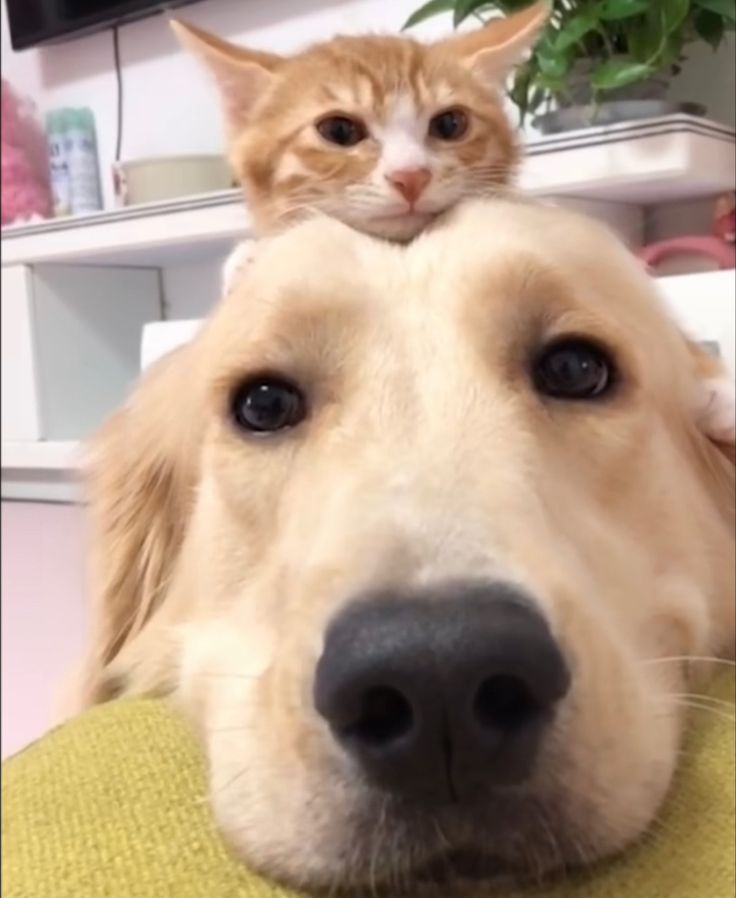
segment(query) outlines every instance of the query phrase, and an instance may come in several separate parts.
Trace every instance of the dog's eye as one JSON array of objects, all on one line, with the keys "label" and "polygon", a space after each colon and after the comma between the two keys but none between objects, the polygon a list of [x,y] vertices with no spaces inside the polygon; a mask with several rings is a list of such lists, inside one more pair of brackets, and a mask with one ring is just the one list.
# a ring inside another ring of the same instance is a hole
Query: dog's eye
[{"label": "dog's eye", "polygon": [[572,400],[588,400],[603,396],[612,386],[614,378],[614,366],[608,354],[595,344],[586,340],[577,338],[565,338],[548,345],[537,358],[533,368],[533,380],[537,391],[552,398]]},{"label": "dog's eye", "polygon": [[306,404],[302,392],[290,382],[276,377],[263,377],[247,381],[237,389],[232,399],[231,408],[232,416],[238,427],[249,432],[263,434],[277,432],[297,425],[306,416]]},{"label": "dog's eye", "polygon": [[350,148],[363,140],[367,137],[367,130],[365,126],[360,120],[345,115],[333,115],[321,119],[316,125],[317,132],[326,140],[331,143]]},{"label": "dog's eye", "polygon": [[446,110],[434,116],[429,123],[429,136],[444,141],[451,141],[460,139],[466,132],[468,128],[468,115],[461,109],[455,108]]}]

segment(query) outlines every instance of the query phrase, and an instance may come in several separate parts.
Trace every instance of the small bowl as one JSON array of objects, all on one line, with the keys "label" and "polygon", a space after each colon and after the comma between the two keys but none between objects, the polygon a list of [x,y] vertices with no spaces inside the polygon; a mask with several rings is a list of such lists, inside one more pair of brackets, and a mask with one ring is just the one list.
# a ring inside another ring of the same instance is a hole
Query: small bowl
[{"label": "small bowl", "polygon": [[186,155],[182,156],[165,156],[130,160],[119,164],[115,191],[119,204],[127,206],[168,200],[229,189],[233,186],[233,177],[227,162],[222,155]]}]

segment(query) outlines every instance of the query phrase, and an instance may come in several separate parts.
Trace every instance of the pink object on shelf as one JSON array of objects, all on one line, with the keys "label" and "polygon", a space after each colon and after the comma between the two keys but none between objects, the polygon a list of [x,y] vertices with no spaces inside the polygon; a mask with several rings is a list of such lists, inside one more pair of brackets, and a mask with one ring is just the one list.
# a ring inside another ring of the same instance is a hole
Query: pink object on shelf
[{"label": "pink object on shelf", "polygon": [[721,196],[716,203],[713,227],[713,233],[718,237],[730,244],[736,244],[736,192],[731,192]]},{"label": "pink object on shelf", "polygon": [[704,235],[700,236],[685,236],[661,241],[650,244],[640,249],[637,255],[650,267],[655,267],[669,257],[679,255],[688,254],[707,257],[714,262],[719,269],[725,269],[736,268],[736,246],[714,236]]},{"label": "pink object on shelf", "polygon": [[715,203],[711,235],[688,235],[656,242],[643,247],[637,254],[649,268],[653,269],[678,257],[694,257],[710,261],[719,269],[736,269],[736,193],[730,192],[719,196]]},{"label": "pink object on shelf", "polygon": [[19,97],[6,80],[2,78],[1,117],[1,219],[3,225],[19,221],[50,217],[51,211],[51,199],[49,182],[47,145],[44,133],[34,114],[33,105]]}]

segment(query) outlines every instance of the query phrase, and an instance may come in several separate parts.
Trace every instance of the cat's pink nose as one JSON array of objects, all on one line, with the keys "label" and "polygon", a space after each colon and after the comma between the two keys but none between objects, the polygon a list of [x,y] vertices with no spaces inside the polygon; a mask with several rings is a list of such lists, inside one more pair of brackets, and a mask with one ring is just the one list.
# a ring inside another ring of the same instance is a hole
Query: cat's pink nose
[{"label": "cat's pink nose", "polygon": [[389,173],[385,176],[387,180],[412,206],[424,191],[431,179],[431,172],[426,168],[398,170]]}]

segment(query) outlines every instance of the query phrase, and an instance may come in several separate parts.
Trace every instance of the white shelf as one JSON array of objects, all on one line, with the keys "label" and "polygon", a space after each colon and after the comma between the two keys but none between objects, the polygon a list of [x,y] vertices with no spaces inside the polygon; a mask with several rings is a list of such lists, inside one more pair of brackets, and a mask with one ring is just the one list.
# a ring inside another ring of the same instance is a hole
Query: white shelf
[{"label": "white shelf", "polygon": [[151,266],[158,267],[171,262],[182,261],[189,264],[218,253],[226,253],[237,239],[246,237],[250,231],[250,221],[239,190],[230,190],[168,202],[146,204],[130,208],[20,226],[2,228],[2,265],[57,263]]},{"label": "white shelf", "polygon": [[[647,121],[587,129],[543,138],[528,143],[519,185],[528,192],[540,196],[562,196],[646,205],[713,195],[736,187],[736,134],[733,129],[690,116],[677,115]],[[234,241],[251,233],[251,223],[238,190],[231,190],[173,201],[24,226],[11,226],[2,230],[2,265],[52,263],[146,265],[158,267],[182,261],[190,263],[228,251]]]},{"label": "white shelf", "polygon": [[49,471],[70,471],[77,467],[79,460],[80,444],[76,441],[34,441],[23,442],[3,440],[1,448],[2,470]]},{"label": "white shelf", "polygon": [[734,129],[688,115],[674,115],[644,121],[589,129],[541,138],[527,145],[525,163],[521,171],[520,186],[528,192],[549,196],[554,195],[648,205],[707,197],[733,189],[736,184],[736,133]]},{"label": "white shelf", "polygon": [[81,444],[75,441],[55,442],[23,442],[3,441],[1,449],[2,457],[2,500],[78,503],[83,499],[82,489],[78,479],[81,451]]}]

